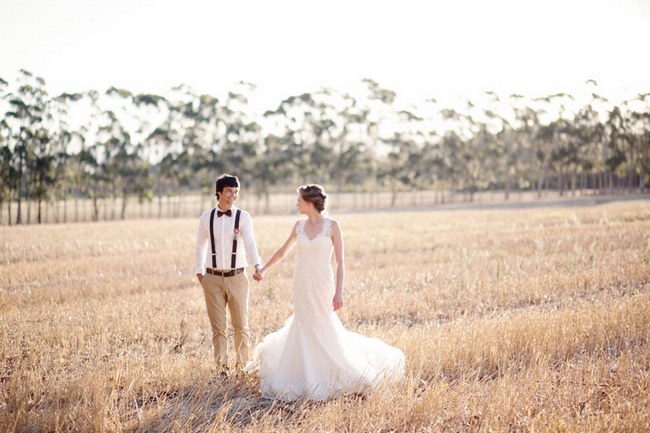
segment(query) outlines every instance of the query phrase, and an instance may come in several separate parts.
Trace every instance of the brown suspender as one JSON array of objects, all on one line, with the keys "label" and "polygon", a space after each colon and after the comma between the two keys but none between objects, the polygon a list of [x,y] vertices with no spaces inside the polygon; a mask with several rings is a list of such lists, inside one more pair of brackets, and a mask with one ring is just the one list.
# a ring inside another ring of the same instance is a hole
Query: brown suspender
[{"label": "brown suspender", "polygon": [[237,242],[238,242],[239,230],[239,222],[240,218],[241,210],[237,209],[235,219],[234,232],[235,230],[233,241],[232,251],[231,258],[231,268],[234,269],[236,268]]},{"label": "brown suspender", "polygon": [[214,216],[216,212],[216,208],[215,208],[211,211],[210,220],[210,232],[211,240],[212,262],[212,267],[216,269],[216,252],[214,236],[214,226],[213,228],[214,220]]}]

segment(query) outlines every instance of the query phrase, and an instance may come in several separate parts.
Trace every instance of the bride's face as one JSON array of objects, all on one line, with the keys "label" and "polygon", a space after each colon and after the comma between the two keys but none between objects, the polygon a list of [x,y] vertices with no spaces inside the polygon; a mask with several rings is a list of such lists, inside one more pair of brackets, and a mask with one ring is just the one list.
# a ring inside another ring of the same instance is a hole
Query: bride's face
[{"label": "bride's face", "polygon": [[306,214],[308,211],[310,206],[313,206],[313,204],[304,200],[299,192],[297,199],[297,203],[296,206],[299,213],[302,214]]}]

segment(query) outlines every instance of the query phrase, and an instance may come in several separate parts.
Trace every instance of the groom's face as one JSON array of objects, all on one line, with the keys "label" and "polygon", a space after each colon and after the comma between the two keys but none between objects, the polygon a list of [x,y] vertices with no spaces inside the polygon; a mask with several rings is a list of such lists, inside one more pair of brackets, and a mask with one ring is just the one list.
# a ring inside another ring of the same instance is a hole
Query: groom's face
[{"label": "groom's face", "polygon": [[236,200],[238,196],[239,188],[237,187],[224,187],[219,197],[219,203],[223,205],[228,205],[228,207],[233,205]]}]

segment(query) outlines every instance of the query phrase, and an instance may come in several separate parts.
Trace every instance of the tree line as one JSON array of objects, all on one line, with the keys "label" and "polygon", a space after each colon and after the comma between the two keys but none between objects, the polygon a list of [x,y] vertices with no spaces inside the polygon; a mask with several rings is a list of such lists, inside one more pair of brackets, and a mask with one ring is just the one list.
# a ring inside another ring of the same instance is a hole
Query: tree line
[{"label": "tree line", "polygon": [[513,191],[559,190],[560,195],[581,190],[599,193],[634,190],[647,191],[650,180],[650,92],[614,104],[599,94],[596,81],[588,80],[581,95],[559,93],[535,98],[515,94],[504,97],[488,90],[473,100],[464,99],[444,104],[433,98],[410,104],[400,103],[397,93],[368,78],[362,81],[363,93],[355,95],[328,88],[289,96],[262,114],[252,113],[249,101],[255,90],[254,84],[241,82],[222,97],[197,93],[190,87],[182,84],[163,95],[135,93],[115,86],[106,90],[50,95],[44,79],[22,69],[13,83],[0,78],[0,209],[6,208],[7,224],[32,222],[24,212],[24,203],[36,204],[36,222],[41,222],[43,205],[51,201],[90,200],[93,204],[93,219],[98,221],[101,202],[119,199],[120,207],[117,218],[124,218],[129,199],[137,198],[140,203],[157,201],[160,210],[164,197],[194,193],[211,194],[216,176],[224,171],[238,175],[247,188],[268,204],[270,193],[306,182],[318,182],[340,191],[390,190],[393,204],[398,193],[407,190],[435,190],[443,203],[446,194],[462,191],[471,201],[477,191],[500,190],[506,200]]}]

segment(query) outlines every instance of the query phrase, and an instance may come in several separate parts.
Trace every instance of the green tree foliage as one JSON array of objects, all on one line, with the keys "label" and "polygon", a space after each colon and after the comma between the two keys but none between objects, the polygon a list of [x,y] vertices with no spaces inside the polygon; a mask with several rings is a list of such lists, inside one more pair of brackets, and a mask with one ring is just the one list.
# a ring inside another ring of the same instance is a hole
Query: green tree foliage
[{"label": "green tree foliage", "polygon": [[36,204],[38,222],[42,221],[42,204],[56,200],[64,201],[62,220],[68,221],[67,202],[71,196],[75,203],[74,221],[79,220],[77,200],[92,199],[94,220],[116,218],[124,218],[130,199],[151,203],[157,197],[159,217],[166,199],[200,191],[202,197],[212,195],[215,176],[223,172],[235,173],[247,184],[247,192],[259,196],[257,212],[268,210],[270,193],[306,182],[320,182],[339,190],[390,190],[394,206],[401,190],[436,190],[439,203],[446,201],[446,194],[463,191],[470,201],[479,191],[502,190],[506,199],[516,190],[537,190],[540,196],[548,189],[575,195],[579,189],[605,193],[635,189],[647,192],[650,178],[650,94],[641,94],[616,106],[597,94],[597,84],[589,79],[583,96],[561,93],[535,98],[511,94],[506,100],[489,91],[476,100],[444,106],[432,98],[416,104],[405,104],[395,92],[370,79],[363,79],[361,96],[326,88],[285,97],[275,108],[258,115],[248,104],[256,89],[252,83],[240,82],[221,98],[196,92],[187,85],[177,86],[164,95],[140,94],[114,87],[104,92],[66,93],[51,97],[42,78],[22,69],[14,83],[0,79],[0,207],[8,224],[30,222],[29,208],[24,212],[24,202]]}]

